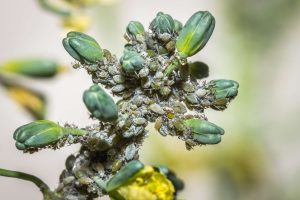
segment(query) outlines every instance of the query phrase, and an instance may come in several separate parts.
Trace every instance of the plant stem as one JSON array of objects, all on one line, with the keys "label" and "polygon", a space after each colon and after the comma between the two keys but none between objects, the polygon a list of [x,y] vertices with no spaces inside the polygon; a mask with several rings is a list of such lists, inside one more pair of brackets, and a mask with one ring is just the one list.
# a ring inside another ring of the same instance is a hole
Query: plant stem
[{"label": "plant stem", "polygon": [[37,177],[36,176],[21,172],[8,170],[6,169],[0,168],[0,176],[2,176],[16,178],[32,182],[33,183],[38,187],[39,187],[43,194],[45,195],[50,192],[50,190],[47,184],[45,184],[42,180]]},{"label": "plant stem", "polygon": [[39,3],[41,7],[55,14],[60,15],[66,17],[66,16],[70,16],[71,14],[71,12],[69,10],[63,9],[56,5],[52,5],[54,4],[48,1],[50,0],[38,0]]},{"label": "plant stem", "polygon": [[173,58],[173,60],[171,62],[167,67],[164,72],[164,76],[169,76],[170,73],[179,67],[180,63],[178,59],[177,58]]},{"label": "plant stem", "polygon": [[87,134],[87,131],[82,129],[72,128],[63,128],[63,132],[66,134],[74,135],[79,136],[81,136]]}]

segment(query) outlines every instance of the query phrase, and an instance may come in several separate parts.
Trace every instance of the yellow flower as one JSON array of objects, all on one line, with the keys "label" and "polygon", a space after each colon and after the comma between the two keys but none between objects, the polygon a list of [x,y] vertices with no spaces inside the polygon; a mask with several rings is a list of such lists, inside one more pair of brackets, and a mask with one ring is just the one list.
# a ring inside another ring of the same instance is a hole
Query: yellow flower
[{"label": "yellow flower", "polygon": [[142,170],[135,175],[130,181],[113,192],[111,194],[112,199],[119,200],[119,199],[132,200],[173,200],[175,191],[173,184],[168,180],[166,176],[154,170],[154,168],[150,166],[145,166]]}]

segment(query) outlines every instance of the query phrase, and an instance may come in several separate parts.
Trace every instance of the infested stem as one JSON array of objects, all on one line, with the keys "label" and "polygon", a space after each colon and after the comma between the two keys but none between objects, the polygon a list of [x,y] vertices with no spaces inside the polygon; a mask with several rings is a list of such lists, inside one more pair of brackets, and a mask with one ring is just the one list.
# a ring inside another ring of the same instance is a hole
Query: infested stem
[{"label": "infested stem", "polygon": [[179,60],[176,58],[175,57],[167,67],[164,73],[164,76],[168,76],[176,69],[180,66],[180,64]]},{"label": "infested stem", "polygon": [[87,131],[82,129],[72,128],[63,128],[63,130],[64,134],[68,134],[78,136],[82,136],[87,134]]}]

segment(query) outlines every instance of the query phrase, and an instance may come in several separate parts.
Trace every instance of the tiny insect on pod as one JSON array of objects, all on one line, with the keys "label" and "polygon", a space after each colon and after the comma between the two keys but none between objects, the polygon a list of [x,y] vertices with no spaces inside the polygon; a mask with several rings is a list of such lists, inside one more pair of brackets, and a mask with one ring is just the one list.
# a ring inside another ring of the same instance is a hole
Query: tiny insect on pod
[{"label": "tiny insect on pod", "polygon": [[174,32],[175,28],[175,23],[173,19],[169,14],[165,14],[162,12],[158,12],[156,16],[153,20],[150,25],[150,28],[154,33],[159,34],[167,33],[172,34]]},{"label": "tiny insect on pod", "polygon": [[225,134],[224,133],[224,130],[220,127],[212,123],[202,119],[196,118],[191,118],[193,119],[188,119],[184,120],[184,124],[192,133],[193,140],[201,144],[216,144],[220,142],[221,140],[221,135]]},{"label": "tiny insect on pod", "polygon": [[124,71],[127,73],[132,73],[141,69],[142,69],[145,62],[144,58],[138,53],[134,51],[125,50],[122,57],[121,56],[120,62]]},{"label": "tiny insect on pod", "polygon": [[215,97],[215,99],[233,98],[237,95],[239,86],[238,82],[231,80],[220,79],[216,80],[213,80],[211,81],[207,84],[209,89],[211,89],[211,90]]},{"label": "tiny insect on pod", "polygon": [[180,56],[183,58],[186,58],[194,55],[200,51],[206,44],[211,36],[215,26],[215,20],[213,16],[207,11],[199,11],[197,12],[191,16],[182,29],[179,35],[176,43],[176,47]]},{"label": "tiny insect on pod", "polygon": [[103,58],[103,51],[95,39],[83,33],[77,32],[68,32],[67,37],[63,39],[63,45],[66,51],[75,59],[83,63],[96,63],[97,61],[101,61]]},{"label": "tiny insect on pod", "polygon": [[118,188],[127,182],[137,174],[140,170],[144,168],[144,166],[141,162],[137,160],[133,160],[128,163],[123,167],[108,181],[106,186],[106,190],[108,193]]},{"label": "tiny insect on pod", "polygon": [[118,110],[117,106],[114,101],[101,87],[96,84],[95,84],[83,93],[83,100],[88,110],[91,112],[92,116],[102,121],[107,122],[112,122],[117,120],[118,116]]},{"label": "tiny insect on pod", "polygon": [[13,73],[36,78],[46,78],[55,76],[61,69],[62,68],[60,64],[59,65],[56,61],[49,59],[19,59],[17,60],[11,60],[3,64],[1,64],[0,71],[2,71],[5,73]]},{"label": "tiny insect on pod", "polygon": [[138,35],[145,35],[145,31],[143,26],[140,22],[136,21],[130,21],[126,28],[126,32],[131,38],[135,38],[135,40]]},{"label": "tiny insect on pod", "polygon": [[62,127],[55,123],[47,120],[38,120],[22,126],[17,129],[14,133],[13,137],[16,141],[16,145],[17,149],[22,150],[24,150],[28,148],[34,148],[43,147],[48,145],[59,140],[60,139],[64,136],[64,132],[63,127]]}]

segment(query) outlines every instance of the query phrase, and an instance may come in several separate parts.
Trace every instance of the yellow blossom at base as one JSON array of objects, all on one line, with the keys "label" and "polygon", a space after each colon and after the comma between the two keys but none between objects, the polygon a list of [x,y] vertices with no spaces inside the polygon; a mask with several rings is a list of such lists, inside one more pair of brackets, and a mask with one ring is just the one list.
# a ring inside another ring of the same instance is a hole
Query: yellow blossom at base
[{"label": "yellow blossom at base", "polygon": [[174,187],[170,181],[168,180],[166,176],[154,170],[154,168],[150,166],[146,166],[146,167],[136,174],[127,184],[122,186],[115,191],[111,196],[114,199],[137,200],[173,200],[175,191]]}]

